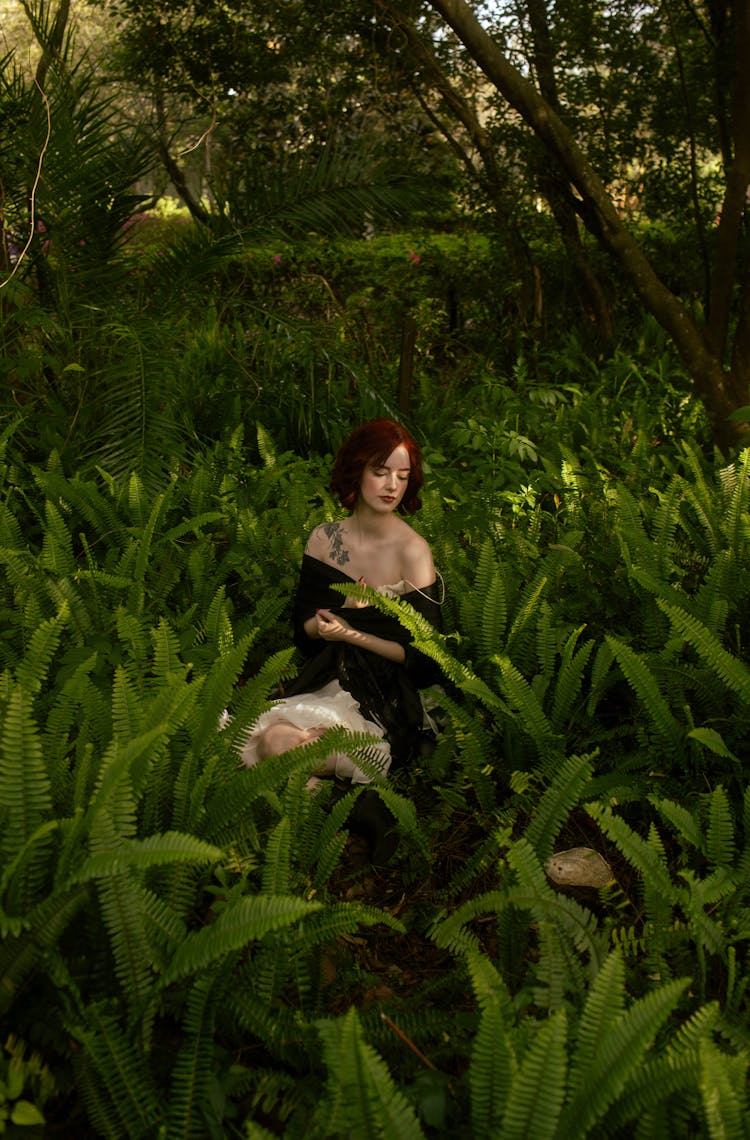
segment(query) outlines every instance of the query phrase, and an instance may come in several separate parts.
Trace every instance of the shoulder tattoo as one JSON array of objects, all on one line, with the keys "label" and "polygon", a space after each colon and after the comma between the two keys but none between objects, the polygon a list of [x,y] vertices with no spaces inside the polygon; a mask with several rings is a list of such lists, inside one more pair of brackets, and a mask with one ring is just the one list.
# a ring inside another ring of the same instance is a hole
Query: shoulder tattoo
[{"label": "shoulder tattoo", "polygon": [[343,566],[350,560],[350,556],[344,545],[344,537],[340,523],[334,522],[323,524],[323,530],[329,542],[329,552],[331,560],[339,566]]}]

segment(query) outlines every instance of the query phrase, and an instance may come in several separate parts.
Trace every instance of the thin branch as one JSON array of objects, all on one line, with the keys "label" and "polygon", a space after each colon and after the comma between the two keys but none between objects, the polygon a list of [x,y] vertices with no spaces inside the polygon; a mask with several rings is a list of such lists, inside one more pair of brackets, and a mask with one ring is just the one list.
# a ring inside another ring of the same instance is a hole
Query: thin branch
[{"label": "thin branch", "polygon": [[204,140],[208,139],[215,129],[217,122],[216,112],[214,109],[213,113],[212,120],[209,126],[201,135],[195,143],[181,151],[180,152],[180,158],[188,154],[197,149],[202,144]]},{"label": "thin branch", "polygon": [[381,1011],[380,1017],[416,1055],[424,1065],[434,1071],[438,1071],[435,1065],[428,1059],[402,1030],[392,1021],[388,1015]]},{"label": "thin branch", "polygon": [[49,145],[51,134],[51,114],[49,100],[38,80],[34,77],[34,81],[44,103],[47,121],[46,137],[39,156],[36,174],[30,193],[30,229],[27,241],[20,253],[10,274],[5,281],[0,282],[0,288],[4,287],[12,280],[29,249],[34,238],[36,230],[36,213],[35,209],[37,188],[41,177],[44,158]]}]

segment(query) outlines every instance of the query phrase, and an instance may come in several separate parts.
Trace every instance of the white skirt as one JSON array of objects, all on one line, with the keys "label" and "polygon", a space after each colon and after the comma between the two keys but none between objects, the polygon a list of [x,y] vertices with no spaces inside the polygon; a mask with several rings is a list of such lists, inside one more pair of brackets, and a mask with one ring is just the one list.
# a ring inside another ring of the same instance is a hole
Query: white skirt
[{"label": "white skirt", "polygon": [[[288,723],[302,730],[342,726],[354,732],[365,733],[378,738],[371,747],[373,759],[378,765],[382,777],[388,772],[391,762],[390,745],[384,739],[383,729],[360,714],[359,703],[334,680],[316,692],[305,693],[275,701],[272,708],[263,713],[251,727],[239,747],[241,762],[250,768],[259,762],[258,745],[260,736],[270,725],[280,722]],[[347,755],[334,753],[335,775],[351,779],[353,783],[369,783],[372,779],[355,766]]]}]

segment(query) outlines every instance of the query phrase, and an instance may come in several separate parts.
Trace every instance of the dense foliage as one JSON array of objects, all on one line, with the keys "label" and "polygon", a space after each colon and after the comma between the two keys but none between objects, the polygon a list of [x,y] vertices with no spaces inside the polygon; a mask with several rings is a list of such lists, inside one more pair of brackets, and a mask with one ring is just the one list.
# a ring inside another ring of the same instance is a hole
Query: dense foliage
[{"label": "dense foliage", "polygon": [[[579,318],[583,268],[569,241],[558,248],[555,192],[515,118],[494,104],[490,151],[464,114],[479,90],[468,58],[444,34],[433,41],[451,84],[442,87],[410,32],[408,5],[376,2],[400,33],[383,41],[368,15],[372,54],[346,54],[358,3],[325,6],[339,33],[303,70],[305,40],[272,50],[263,22],[236,65],[276,68],[257,145],[232,151],[257,105],[246,91],[215,132],[236,160],[222,169],[217,139],[212,201],[152,211],[132,187],[150,173],[178,135],[166,104],[214,75],[184,23],[186,5],[170,0],[159,11],[184,36],[166,64],[150,38],[161,110],[153,133],[73,50],[51,6],[25,5],[44,50],[33,82],[13,54],[0,61],[0,353],[5,371],[0,417],[0,1130],[52,1137],[530,1137],[743,1137],[747,1135],[750,795],[748,791],[750,452],[716,453],[713,428],[668,337],[586,239],[585,262],[602,279],[615,337],[603,338]],[[439,731],[436,750],[377,789],[399,824],[400,845],[387,867],[374,868],[345,826],[356,795],[307,794],[306,778],[332,742],[366,758],[367,739],[334,737],[240,771],[234,746],[278,680],[295,671],[288,612],[306,532],[337,512],[326,486],[331,454],[351,424],[384,412],[404,418],[423,444],[428,478],[418,525],[432,545],[446,588],[442,637],[405,606],[382,598],[440,667],[444,681],[431,695]],[[641,186],[637,241],[699,320],[704,288],[680,184],[651,164]],[[588,101],[606,71],[592,149],[613,161],[612,185],[634,154],[606,149],[615,110],[629,130],[642,102],[616,89],[626,63],[605,55],[605,71],[570,69],[557,102]],[[581,846],[603,855],[613,875],[602,887],[565,887],[550,876],[550,855]],[[650,135],[632,140],[642,159],[669,151],[678,129],[660,115],[677,80],[671,53],[648,102]],[[343,83],[332,104],[312,99],[267,166],[275,116],[284,118],[295,91],[316,92],[329,47]],[[588,26],[562,6],[557,27],[559,59],[577,58]],[[716,168],[692,168],[683,142],[670,169],[701,175],[697,214],[706,223]],[[400,168],[384,163],[377,82],[388,89]],[[517,43],[539,65],[540,6],[528,4]],[[655,10],[646,40],[618,41],[645,64],[662,56]],[[377,79],[360,111],[349,65],[366,59]],[[204,6],[230,40],[248,5]],[[408,124],[415,107],[449,138],[450,152]],[[354,147],[320,147],[322,125],[335,110],[336,138],[352,135]],[[300,18],[308,6],[255,4],[254,16]],[[492,150],[511,156],[508,184],[492,189]],[[706,60],[684,55],[686,91],[695,93]],[[197,87],[201,114],[226,110],[227,91],[212,104]],[[468,183],[456,177],[463,160],[479,163]],[[679,20],[677,42],[697,46]],[[435,197],[413,175],[430,173]],[[460,133],[442,118],[452,105]]]},{"label": "dense foliage", "polygon": [[[2,490],[2,713],[0,798],[3,814],[2,936],[3,1024],[16,1035],[17,1095],[82,1136],[288,1135],[617,1136],[745,1135],[747,1065],[748,763],[746,727],[750,677],[747,655],[750,454],[714,470],[692,446],[624,440],[617,475],[574,449],[545,464],[554,495],[504,488],[487,450],[465,451],[458,467],[426,443],[430,472],[421,521],[447,585],[444,638],[399,604],[385,599],[443,670],[438,748],[418,769],[398,772],[380,793],[401,822],[402,842],[389,867],[374,874],[345,836],[346,799],[331,809],[302,788],[325,742],[289,753],[252,770],[238,770],[232,744],[278,679],[293,669],[287,608],[305,531],[335,510],[325,488],[326,463],[279,452],[262,429],[254,441],[239,431],[149,494],[138,477],[66,476],[55,461],[33,468],[13,462],[14,436],[6,432]],[[601,890],[555,888],[543,871],[552,851],[584,844],[608,857],[614,880]],[[217,730],[225,706],[235,719]]]}]

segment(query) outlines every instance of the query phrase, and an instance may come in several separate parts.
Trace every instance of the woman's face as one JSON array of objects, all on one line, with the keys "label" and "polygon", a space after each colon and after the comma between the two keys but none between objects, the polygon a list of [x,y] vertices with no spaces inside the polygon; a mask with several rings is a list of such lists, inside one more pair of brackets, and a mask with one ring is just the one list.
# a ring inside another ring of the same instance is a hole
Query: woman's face
[{"label": "woman's face", "polygon": [[326,730],[326,726],[314,727],[306,730],[284,721],[279,721],[268,726],[263,733],[259,745],[258,752],[262,759],[281,754],[318,739]]},{"label": "woman's face", "polygon": [[360,483],[360,492],[358,505],[364,505],[380,514],[390,513],[396,510],[407,489],[410,471],[409,453],[404,445],[398,445],[382,464],[366,464]]}]

